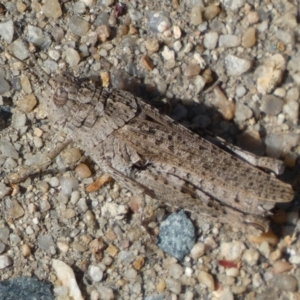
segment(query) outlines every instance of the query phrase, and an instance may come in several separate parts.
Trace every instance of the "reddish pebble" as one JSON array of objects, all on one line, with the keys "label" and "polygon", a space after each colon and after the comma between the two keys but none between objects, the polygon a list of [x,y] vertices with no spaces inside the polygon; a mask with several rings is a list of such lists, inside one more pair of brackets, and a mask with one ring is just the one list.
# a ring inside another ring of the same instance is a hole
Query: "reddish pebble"
[{"label": "reddish pebble", "polygon": [[224,260],[219,260],[219,265],[224,267],[227,268],[238,268],[238,266],[235,262]]}]

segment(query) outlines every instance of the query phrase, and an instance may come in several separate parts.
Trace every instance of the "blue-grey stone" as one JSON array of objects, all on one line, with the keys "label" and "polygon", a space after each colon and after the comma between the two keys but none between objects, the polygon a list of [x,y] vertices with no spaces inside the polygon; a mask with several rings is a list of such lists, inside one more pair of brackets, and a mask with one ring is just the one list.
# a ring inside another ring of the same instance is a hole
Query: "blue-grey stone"
[{"label": "blue-grey stone", "polygon": [[51,291],[51,287],[50,283],[44,282],[39,280],[35,278],[27,277],[19,277],[13,279],[7,280],[0,282],[0,300],[54,300],[54,297]]},{"label": "blue-grey stone", "polygon": [[189,253],[195,242],[195,230],[193,224],[190,219],[188,219],[184,211],[182,210],[177,213],[171,215],[161,224],[158,239],[158,245],[163,251],[176,258],[180,261]]}]

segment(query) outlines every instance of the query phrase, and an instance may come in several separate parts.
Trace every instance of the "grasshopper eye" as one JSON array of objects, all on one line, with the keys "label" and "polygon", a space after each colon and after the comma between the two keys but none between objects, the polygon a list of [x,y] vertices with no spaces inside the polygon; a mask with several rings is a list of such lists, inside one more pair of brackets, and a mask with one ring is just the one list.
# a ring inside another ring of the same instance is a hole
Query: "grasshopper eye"
[{"label": "grasshopper eye", "polygon": [[60,87],[58,88],[57,88],[55,92],[53,97],[53,101],[56,106],[61,107],[65,105],[67,103],[68,99],[68,93],[64,88]]}]

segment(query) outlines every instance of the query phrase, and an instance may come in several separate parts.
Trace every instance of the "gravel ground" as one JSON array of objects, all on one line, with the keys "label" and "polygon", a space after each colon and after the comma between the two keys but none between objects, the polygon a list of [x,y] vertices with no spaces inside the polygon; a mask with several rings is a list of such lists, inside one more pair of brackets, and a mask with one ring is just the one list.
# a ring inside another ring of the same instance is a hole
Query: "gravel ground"
[{"label": "gravel ground", "polygon": [[[298,188],[299,121],[300,45],[299,9],[296,1],[223,0],[214,3],[197,0],[148,1],[136,0],[117,4],[113,0],[49,1],[25,0],[21,1],[3,1],[0,5],[0,90],[1,118],[0,147],[1,183],[0,257],[1,281],[25,275],[52,283],[55,299],[279,299],[300,299],[300,270],[300,245],[297,232],[299,206],[297,193],[293,202],[287,206],[281,206],[274,219],[273,232],[256,237],[229,225],[204,220],[199,216],[190,215],[196,230],[196,242],[189,254],[181,262],[165,254],[139,226],[139,215],[131,213],[137,201],[131,193],[102,173],[100,169],[75,142],[66,149],[45,169],[11,187],[4,184],[4,180],[10,172],[24,168],[44,159],[46,155],[65,140],[64,133],[48,121],[47,112],[39,104],[46,74],[53,76],[66,72],[75,76],[88,78],[98,84],[130,91],[157,106],[186,126],[196,131],[207,129],[226,140],[258,155],[266,155],[284,160],[287,169],[281,178]],[[154,235],[158,234],[160,224],[170,209],[147,197],[145,214],[151,217],[149,228]]]}]

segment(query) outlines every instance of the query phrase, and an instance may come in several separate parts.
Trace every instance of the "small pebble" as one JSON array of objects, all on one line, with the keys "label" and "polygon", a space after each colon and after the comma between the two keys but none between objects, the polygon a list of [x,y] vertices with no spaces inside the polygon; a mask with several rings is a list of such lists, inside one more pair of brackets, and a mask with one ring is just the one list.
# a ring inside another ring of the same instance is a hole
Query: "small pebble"
[{"label": "small pebble", "polygon": [[256,35],[255,28],[248,28],[245,32],[242,37],[242,46],[245,48],[249,48],[253,47],[256,43]]},{"label": "small pebble", "polygon": [[28,29],[28,41],[37,46],[43,49],[46,49],[51,45],[52,41],[50,35],[46,32],[44,31],[40,28],[29,24],[27,27]]},{"label": "small pebble", "polygon": [[227,73],[230,76],[239,76],[248,71],[251,67],[251,63],[249,60],[243,59],[233,55],[230,54],[225,57],[225,65]]},{"label": "small pebble", "polygon": [[23,244],[25,245],[22,245],[21,249],[22,255],[26,258],[30,256],[31,254],[31,249],[29,245],[27,244]]},{"label": "small pebble", "polygon": [[238,122],[242,123],[249,119],[253,116],[253,112],[252,111],[248,106],[238,102],[236,105],[235,115],[235,119],[237,123]]},{"label": "small pebble", "polygon": [[50,247],[55,247],[55,244],[51,235],[49,234],[45,234],[47,235],[39,235],[37,240],[38,246],[40,249],[45,251],[49,250]]},{"label": "small pebble", "polygon": [[223,300],[234,300],[234,297],[231,291],[230,290],[230,289],[225,287],[221,294],[221,297],[218,299]]},{"label": "small pebble", "polygon": [[142,19],[143,16],[140,12],[135,9],[128,9],[128,12],[132,21],[137,21],[141,19]]},{"label": "small pebble", "polygon": [[84,223],[86,224],[88,228],[94,228],[96,224],[96,218],[94,214],[91,210],[87,210],[84,215],[83,218]]},{"label": "small pebble", "polygon": [[175,57],[175,52],[174,50],[170,50],[167,46],[164,46],[164,48],[162,52],[162,55],[164,59],[164,66],[166,69],[170,69],[174,68],[175,64],[176,64]]},{"label": "small pebble", "polygon": [[213,31],[206,33],[204,36],[204,47],[207,49],[211,50],[215,49],[217,44],[218,40],[219,37],[217,32],[214,32]]},{"label": "small pebble", "polygon": [[81,300],[83,299],[82,295],[77,283],[74,272],[71,267],[70,268],[67,264],[60,260],[56,259],[52,259],[52,266],[56,273],[57,279],[61,282],[62,286],[67,288],[68,293],[67,297],[69,298],[67,299]]},{"label": "small pebble", "polygon": [[4,199],[2,198],[10,194],[12,190],[12,188],[7,186],[2,183],[0,183],[0,199]]},{"label": "small pebble", "polygon": [[5,251],[6,247],[6,246],[4,242],[0,241],[0,254],[1,254]]},{"label": "small pebble", "polygon": [[[42,199],[40,202],[40,210],[43,212],[49,211],[51,208],[51,206],[47,199]],[[44,185],[43,190],[47,190],[49,188],[48,184],[47,186],[45,186]]]},{"label": "small pebble", "polygon": [[114,247],[116,246],[111,245],[110,244],[106,250],[108,254],[109,255],[113,257],[115,257],[119,251],[118,248]]},{"label": "small pebble", "polygon": [[[13,42],[12,42],[10,46],[10,50],[14,56],[21,60],[25,60],[29,56],[29,52],[25,45],[21,39],[18,39]],[[2,87],[3,81],[1,75],[0,77],[0,86],[1,88]],[[0,95],[3,88],[2,89],[0,88]]]},{"label": "small pebble", "polygon": [[260,274],[258,273],[256,273],[253,275],[252,282],[254,288],[258,288],[263,284],[263,280]]},{"label": "small pebble", "polygon": [[151,31],[155,33],[162,33],[170,29],[172,24],[171,25],[171,20],[165,15],[161,12],[153,13],[154,12],[149,12],[147,19],[148,19],[148,25]]},{"label": "small pebble", "polygon": [[77,188],[79,187],[77,178],[71,177],[62,177],[60,180],[60,182],[62,194],[69,196],[71,195],[72,191],[79,189]]},{"label": "small pebble", "polygon": [[241,259],[243,253],[246,248],[244,244],[244,243],[237,241],[233,241],[228,243],[223,243],[221,244],[220,253],[221,258],[223,258],[229,261],[236,261]]},{"label": "small pebble", "polygon": [[143,67],[149,71],[153,70],[153,66],[152,62],[148,56],[147,55],[143,55],[141,58],[141,63]]},{"label": "small pebble", "polygon": [[254,11],[252,11],[247,15],[247,19],[250,25],[251,24],[255,24],[259,22],[259,16],[258,12]]},{"label": "small pebble", "polygon": [[73,67],[77,66],[80,61],[80,56],[78,52],[72,48],[68,48],[65,53],[66,58],[66,62],[71,66],[69,67]]},{"label": "small pebble", "polygon": [[88,31],[90,27],[90,24],[85,20],[79,17],[75,16],[74,16],[70,18],[69,25],[70,30],[74,33],[73,34],[77,35],[81,37],[85,35]]},{"label": "small pebble", "polygon": [[10,90],[10,86],[6,80],[1,76],[0,77],[0,95],[2,95],[9,91]]},{"label": "small pebble", "polygon": [[274,95],[278,97],[283,98],[286,96],[286,90],[283,88],[279,87],[278,89],[277,87],[273,93]]},{"label": "small pebble", "polygon": [[[99,41],[103,43],[107,41],[110,36],[111,32],[110,27],[107,25],[101,25],[97,27],[95,31],[97,35]],[[119,32],[118,35],[119,36],[120,36]],[[121,36],[123,36],[122,34]]]},{"label": "small pebble", "polygon": [[62,14],[62,12],[60,4],[58,0],[47,0],[43,6],[42,7],[43,14],[48,18],[52,18],[56,19],[60,17]]},{"label": "small pebble", "polygon": [[260,256],[258,251],[254,249],[250,248],[252,249],[246,249],[243,254],[242,256],[242,260],[246,262],[249,266],[253,266],[257,265],[259,257]]},{"label": "small pebble", "polygon": [[191,10],[190,16],[190,20],[191,24],[195,25],[196,26],[202,23],[202,14],[201,7],[195,6],[197,7],[193,7]]},{"label": "small pebble", "polygon": [[131,268],[127,269],[124,273],[124,277],[130,281],[136,280],[135,279],[137,276],[137,271],[135,269]]},{"label": "small pebble", "polygon": [[88,272],[88,273],[90,277],[93,282],[100,282],[102,280],[103,276],[103,272],[100,267],[97,266],[93,266],[93,265],[89,267]]},{"label": "small pebble", "polygon": [[289,257],[289,261],[291,264],[298,265],[300,264],[300,255],[296,255],[294,254]]},{"label": "small pebble", "polygon": [[84,2],[83,1],[79,1],[75,3],[74,2],[73,9],[75,14],[83,14],[85,12],[86,6]]},{"label": "small pebble", "polygon": [[209,21],[216,17],[221,11],[220,7],[219,6],[214,4],[211,4],[205,8],[204,15],[204,19],[208,21]]},{"label": "small pebble", "polygon": [[195,77],[196,76],[200,73],[201,69],[199,65],[200,64],[194,63],[190,63],[185,67],[184,72],[184,76],[185,76],[190,79],[191,78]]},{"label": "small pebble", "polygon": [[295,122],[295,124],[298,120],[299,112],[299,102],[297,101],[290,101],[284,105],[283,108],[283,112],[287,114],[289,118]]},{"label": "small pebble", "polygon": [[275,286],[279,289],[283,291],[294,292],[296,291],[298,286],[298,282],[296,278],[294,276],[285,274],[278,274],[273,277],[272,282],[273,286]]},{"label": "small pebble", "polygon": [[0,150],[3,156],[8,157],[15,159],[18,159],[19,155],[15,148],[13,144],[10,143],[7,139],[3,138],[0,141]]},{"label": "small pebble", "polygon": [[140,256],[133,262],[133,264],[132,265],[135,270],[139,271],[144,265],[145,261],[144,257]]},{"label": "small pebble", "polygon": [[[54,26],[51,32],[51,34],[53,37],[56,43],[61,42],[61,40],[62,40],[64,36],[64,32],[62,28],[57,26]],[[54,58],[50,56],[53,60]]]},{"label": "small pebble", "polygon": [[160,279],[159,280],[156,286],[156,288],[157,292],[161,293],[162,292],[165,290],[166,286],[166,282],[164,280]]},{"label": "small pebble", "polygon": [[90,177],[92,173],[91,172],[89,168],[86,164],[81,163],[81,164],[78,165],[75,169],[76,175],[80,178],[86,178]]},{"label": "small pebble", "polygon": [[183,270],[182,266],[179,266],[181,265],[174,263],[176,264],[171,264],[169,268],[169,275],[175,279],[179,279],[182,274],[183,274]]},{"label": "small pebble", "polygon": [[257,88],[258,92],[264,95],[273,91],[277,86],[281,82],[283,74],[286,68],[286,62],[284,57],[280,54],[275,54],[264,62],[264,64],[257,69],[256,72],[258,74],[257,83]]},{"label": "small pebble", "polygon": [[246,0],[225,0],[224,3],[225,6],[229,9],[233,11],[234,11],[244,6],[246,2]]},{"label": "small pebble", "polygon": [[182,45],[180,41],[175,41],[173,45],[173,48],[177,54],[182,48]]},{"label": "small pebble", "polygon": [[181,35],[181,30],[179,26],[175,25],[174,27],[173,25],[173,34],[175,39],[180,39]]},{"label": "small pebble", "polygon": [[15,160],[11,158],[7,158],[5,161],[5,163],[3,165],[4,168],[9,170],[13,169],[17,167],[17,164]]},{"label": "small pebble", "polygon": [[193,246],[195,241],[195,233],[193,225],[191,221],[190,221],[182,210],[177,213],[171,214],[166,220],[162,222],[160,226],[160,230],[158,238],[158,247],[162,249],[165,252],[181,261],[189,252]]},{"label": "small pebble", "polygon": [[286,98],[288,102],[291,101],[299,101],[299,89],[296,87],[294,87],[292,88],[287,91]]},{"label": "small pebble", "polygon": [[180,294],[182,289],[182,285],[180,281],[178,280],[173,279],[171,278],[167,278],[165,282],[166,282],[166,287],[170,292],[175,294],[178,295]]},{"label": "small pebble", "polygon": [[70,246],[68,242],[64,241],[58,241],[57,244],[58,249],[64,253],[67,253],[70,248]]},{"label": "small pebble", "polygon": [[236,97],[240,98],[244,96],[245,95],[247,91],[245,87],[240,85],[240,87],[239,85],[236,89]]},{"label": "small pebble", "polygon": [[79,200],[76,205],[77,205],[78,209],[80,210],[80,212],[84,213],[88,210],[88,206],[86,202],[86,199],[84,198],[83,198],[79,199]]},{"label": "small pebble", "polygon": [[214,279],[213,279],[212,275],[204,271],[200,271],[198,277],[199,282],[204,284],[210,291],[214,291],[215,287]]},{"label": "small pebble", "polygon": [[289,271],[293,268],[293,267],[294,266],[289,263],[285,261],[275,261],[273,265],[273,273],[276,274],[283,273]]},{"label": "small pebble", "polygon": [[37,148],[41,148],[43,146],[43,142],[41,138],[36,136],[33,138],[34,147],[35,146]]},{"label": "small pebble", "polygon": [[72,164],[78,161],[81,157],[81,153],[79,149],[77,148],[71,148],[64,150],[60,155],[66,164]]},{"label": "small pebble", "polygon": [[14,29],[14,25],[12,20],[9,20],[9,21],[1,23],[0,24],[0,35],[8,44],[12,44],[11,43],[13,39]]},{"label": "small pebble", "polygon": [[239,46],[241,42],[241,38],[239,36],[233,35],[220,35],[219,39],[219,43],[218,45],[219,47],[230,48]]},{"label": "small pebble", "polygon": [[260,110],[268,115],[269,115],[273,116],[279,114],[282,110],[284,103],[284,101],[278,97],[277,97],[273,95],[266,95],[262,97]]},{"label": "small pebble", "polygon": [[205,244],[203,243],[196,243],[191,250],[190,254],[193,259],[197,260],[197,259],[205,254]]},{"label": "small pebble", "polygon": [[34,94],[30,94],[25,96],[17,103],[18,108],[24,112],[26,113],[30,113],[37,104],[37,102],[36,98]]},{"label": "small pebble", "polygon": [[10,207],[9,214],[11,218],[17,219],[23,216],[25,212],[23,208],[19,203],[17,200],[12,200],[10,205],[11,205]]},{"label": "small pebble", "polygon": [[43,132],[41,129],[36,127],[36,129],[35,127],[33,131],[35,136],[40,137],[42,136]]},{"label": "small pebble", "polygon": [[55,187],[59,186],[60,183],[58,178],[56,177],[52,177],[49,182],[50,186]]},{"label": "small pebble", "polygon": [[225,270],[227,276],[236,277],[237,277],[241,274],[240,273],[238,268],[227,268],[226,271]]},{"label": "small pebble", "polygon": [[30,82],[27,76],[21,76],[21,85],[22,89],[25,94],[29,94],[32,93],[32,90]]},{"label": "small pebble", "polygon": [[48,192],[49,188],[49,184],[47,182],[43,181],[39,181],[36,185],[37,188],[43,193],[44,193]]},{"label": "small pebble", "polygon": [[72,208],[68,208],[64,210],[61,213],[61,217],[64,219],[68,220],[73,218],[77,215],[76,214],[75,210],[71,209]]},{"label": "small pebble", "polygon": [[20,236],[14,233],[11,233],[9,238],[10,240],[11,245],[13,246],[17,246],[21,241],[21,240]]},{"label": "small pebble", "polygon": [[13,264],[13,263],[12,259],[9,256],[5,255],[0,255],[0,269],[4,269],[9,266]]},{"label": "small pebble", "polygon": [[145,40],[144,44],[148,52],[149,51],[150,53],[154,53],[158,51],[159,47],[159,45],[158,40],[153,38],[148,38],[150,39]]},{"label": "small pebble", "polygon": [[270,246],[267,241],[263,241],[260,245],[258,250],[259,250],[260,253],[267,258],[268,258],[271,252],[271,250]]},{"label": "small pebble", "polygon": [[212,105],[217,108],[220,113],[225,120],[229,120],[228,121],[233,119],[235,115],[236,107],[235,103],[232,101],[228,100],[224,93],[222,91],[217,85],[213,90],[214,94],[215,97],[210,99]]}]

